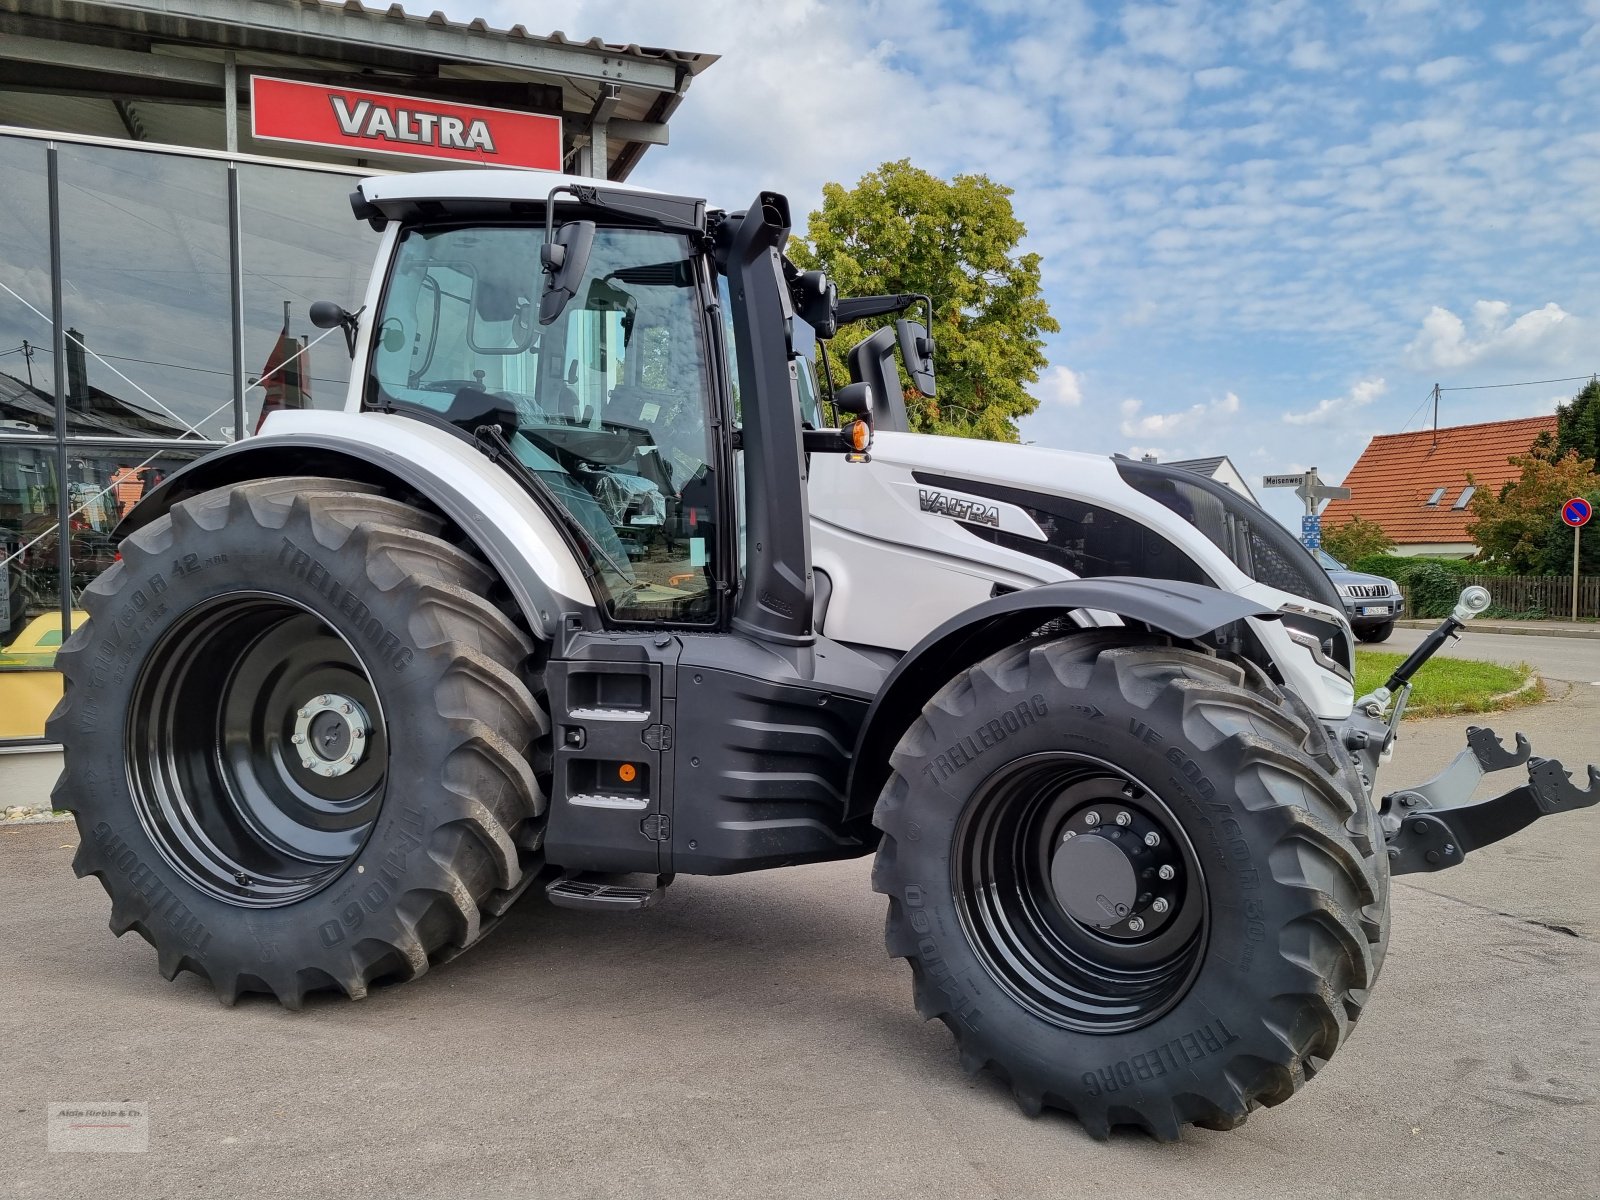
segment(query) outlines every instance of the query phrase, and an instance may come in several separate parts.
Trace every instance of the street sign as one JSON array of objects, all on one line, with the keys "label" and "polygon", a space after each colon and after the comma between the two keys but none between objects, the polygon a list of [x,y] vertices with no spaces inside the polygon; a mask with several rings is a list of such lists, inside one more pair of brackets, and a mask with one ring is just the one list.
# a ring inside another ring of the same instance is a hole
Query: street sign
[{"label": "street sign", "polygon": [[1319,515],[1308,515],[1302,516],[1301,529],[1301,541],[1308,549],[1313,550],[1320,548],[1321,542],[1321,519]]},{"label": "street sign", "polygon": [[1307,507],[1308,512],[1314,512],[1317,505],[1326,500],[1347,499],[1351,497],[1350,489],[1346,487],[1322,484],[1316,467],[1296,474],[1267,475],[1263,477],[1263,488],[1292,487]]},{"label": "street sign", "polygon": [[1563,506],[1561,513],[1561,517],[1564,522],[1575,529],[1584,526],[1591,518],[1593,509],[1589,501],[1581,497],[1568,500]]}]

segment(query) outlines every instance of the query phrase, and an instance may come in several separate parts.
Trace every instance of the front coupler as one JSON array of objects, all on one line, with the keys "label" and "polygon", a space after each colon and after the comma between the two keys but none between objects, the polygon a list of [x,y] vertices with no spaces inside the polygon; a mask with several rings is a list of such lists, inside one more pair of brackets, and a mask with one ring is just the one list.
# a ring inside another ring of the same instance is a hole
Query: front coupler
[{"label": "front coupler", "polygon": [[[1469,727],[1466,748],[1443,771],[1421,785],[1385,796],[1380,811],[1393,875],[1437,870],[1460,864],[1467,853],[1506,838],[1541,817],[1600,804],[1600,768],[1588,766],[1588,789],[1576,787],[1560,761],[1532,756],[1529,741],[1518,733],[1515,752],[1506,750],[1498,736],[1488,728]],[[1470,797],[1484,774],[1526,765],[1528,782],[1499,796],[1473,803]]]}]

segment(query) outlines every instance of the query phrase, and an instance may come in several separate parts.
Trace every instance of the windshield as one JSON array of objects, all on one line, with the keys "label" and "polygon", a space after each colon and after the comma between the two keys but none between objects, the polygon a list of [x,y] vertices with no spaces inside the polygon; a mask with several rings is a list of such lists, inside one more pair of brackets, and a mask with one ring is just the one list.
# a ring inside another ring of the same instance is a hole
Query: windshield
[{"label": "windshield", "polygon": [[1345,566],[1326,552],[1319,549],[1316,553],[1319,561],[1325,570],[1345,570]]},{"label": "windshield", "polygon": [[538,324],[540,227],[496,226],[411,228],[402,235],[377,327],[367,402],[373,406],[428,410],[471,431],[498,411],[517,427],[508,440],[519,461],[537,476],[578,527],[607,608],[616,619],[700,623],[715,620],[718,490],[706,416],[710,393],[700,296],[693,253],[682,235],[628,228],[599,228],[577,295],[552,326]]}]

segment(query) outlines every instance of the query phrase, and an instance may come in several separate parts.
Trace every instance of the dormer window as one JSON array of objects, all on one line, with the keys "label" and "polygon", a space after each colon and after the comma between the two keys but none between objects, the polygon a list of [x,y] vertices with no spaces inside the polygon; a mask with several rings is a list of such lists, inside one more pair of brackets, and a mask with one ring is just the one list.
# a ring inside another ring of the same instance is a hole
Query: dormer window
[{"label": "dormer window", "polygon": [[1452,506],[1453,510],[1464,510],[1468,505],[1476,490],[1475,485],[1466,486]]},{"label": "dormer window", "polygon": [[1435,507],[1441,502],[1447,491],[1446,487],[1438,487],[1433,492],[1430,497],[1426,502],[1426,506]]}]

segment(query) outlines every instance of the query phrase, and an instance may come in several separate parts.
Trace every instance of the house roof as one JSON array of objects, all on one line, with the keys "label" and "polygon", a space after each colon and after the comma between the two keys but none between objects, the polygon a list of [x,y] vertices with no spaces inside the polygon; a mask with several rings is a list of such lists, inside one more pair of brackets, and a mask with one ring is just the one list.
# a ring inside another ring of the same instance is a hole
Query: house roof
[{"label": "house roof", "polygon": [[1187,469],[1209,477],[1214,476],[1217,470],[1226,460],[1225,455],[1187,460],[1178,460],[1172,461],[1165,465]]},{"label": "house roof", "polygon": [[[1352,490],[1351,500],[1331,502],[1323,512],[1324,526],[1342,523],[1356,515],[1379,523],[1395,544],[1440,543],[1471,543],[1467,528],[1472,518],[1466,507],[1456,508],[1471,475],[1477,488],[1496,490],[1520,474],[1508,458],[1526,453],[1539,433],[1556,431],[1556,416],[1551,415],[1373,437],[1343,482]],[[1442,490],[1435,503],[1428,503]]]}]

